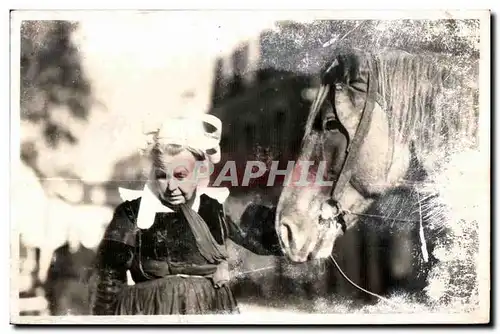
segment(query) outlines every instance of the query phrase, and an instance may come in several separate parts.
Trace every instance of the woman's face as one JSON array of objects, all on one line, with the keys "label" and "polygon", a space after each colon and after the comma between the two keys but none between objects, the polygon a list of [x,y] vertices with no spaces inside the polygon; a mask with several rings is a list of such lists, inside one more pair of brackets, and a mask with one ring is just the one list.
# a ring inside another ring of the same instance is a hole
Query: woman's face
[{"label": "woman's face", "polygon": [[162,167],[153,167],[151,177],[153,190],[158,197],[163,203],[175,206],[189,202],[194,196],[197,186],[196,179],[193,174],[195,171],[197,161],[191,152],[184,150],[174,156],[166,154],[162,156]]}]

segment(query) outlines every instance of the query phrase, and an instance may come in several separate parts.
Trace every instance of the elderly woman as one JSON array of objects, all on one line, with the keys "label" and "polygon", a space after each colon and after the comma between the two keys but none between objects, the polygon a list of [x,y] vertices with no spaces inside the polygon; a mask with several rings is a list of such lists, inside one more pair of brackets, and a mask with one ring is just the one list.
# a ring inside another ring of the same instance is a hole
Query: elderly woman
[{"label": "elderly woman", "polygon": [[[247,226],[245,232],[224,216],[223,203],[230,192],[226,189],[202,187],[205,180],[200,167],[209,168],[209,164],[219,162],[220,119],[204,114],[200,119],[180,118],[170,120],[152,134],[152,139],[146,151],[150,164],[148,182],[138,198],[124,202],[117,207],[98,250],[97,286],[93,308],[94,315],[140,315],[238,313],[237,304],[229,287],[229,273],[226,241],[230,239],[255,253],[262,255],[280,255],[280,249],[274,227],[274,212],[266,207],[251,205],[244,215],[242,226]],[[127,271],[129,271],[135,284],[127,285]]]}]

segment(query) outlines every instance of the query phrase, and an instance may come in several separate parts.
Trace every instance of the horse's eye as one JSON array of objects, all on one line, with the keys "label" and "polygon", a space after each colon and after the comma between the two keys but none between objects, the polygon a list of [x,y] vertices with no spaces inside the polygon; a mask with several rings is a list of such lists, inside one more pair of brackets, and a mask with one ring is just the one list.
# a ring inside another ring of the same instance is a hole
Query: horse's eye
[{"label": "horse's eye", "polygon": [[338,121],[334,118],[329,118],[325,120],[323,126],[325,131],[330,131],[339,129],[338,128]]},{"label": "horse's eye", "polygon": [[355,90],[362,93],[366,93],[367,91],[367,87],[366,83],[365,83],[361,81],[353,81],[350,83],[350,87]]}]

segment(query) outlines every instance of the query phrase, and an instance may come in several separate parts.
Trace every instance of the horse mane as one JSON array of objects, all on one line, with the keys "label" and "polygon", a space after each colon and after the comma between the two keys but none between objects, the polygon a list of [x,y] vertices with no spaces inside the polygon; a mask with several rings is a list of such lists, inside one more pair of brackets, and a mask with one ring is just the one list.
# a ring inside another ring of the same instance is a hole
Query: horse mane
[{"label": "horse mane", "polygon": [[455,58],[434,54],[427,54],[417,55],[402,51],[394,50],[372,54],[369,58],[371,68],[375,69],[383,108],[386,112],[391,123],[392,134],[395,140],[404,143],[412,142],[416,151],[417,156],[434,154],[438,151],[446,151],[460,149],[477,145],[477,127],[478,117],[477,92],[473,85],[467,82],[468,77],[477,82],[477,76],[468,71],[459,65],[453,63]]},{"label": "horse mane", "polygon": [[[354,76],[364,76],[368,71],[377,76],[378,88],[377,101],[388,116],[391,140],[406,144],[411,142],[418,157],[435,155],[438,161],[441,153],[471,148],[477,145],[478,110],[477,69],[474,65],[456,62],[456,57],[439,54],[415,54],[400,50],[387,49],[368,52],[355,49],[339,49],[325,66],[322,75],[326,74],[326,70],[335,60],[340,59],[344,65],[343,78],[322,79],[326,83],[332,80],[348,80]],[[306,135],[310,133],[315,118],[319,111],[317,107],[309,116],[306,127]]]}]

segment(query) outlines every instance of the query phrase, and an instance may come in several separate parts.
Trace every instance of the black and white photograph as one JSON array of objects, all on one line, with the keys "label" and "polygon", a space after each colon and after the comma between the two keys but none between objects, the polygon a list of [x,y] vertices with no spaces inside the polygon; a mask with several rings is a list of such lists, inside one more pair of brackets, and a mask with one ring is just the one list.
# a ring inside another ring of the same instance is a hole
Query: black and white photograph
[{"label": "black and white photograph", "polygon": [[15,324],[419,324],[488,324],[490,320],[490,209],[490,11],[324,11],[120,10],[29,11],[11,11],[10,237],[11,280],[10,321]]}]

